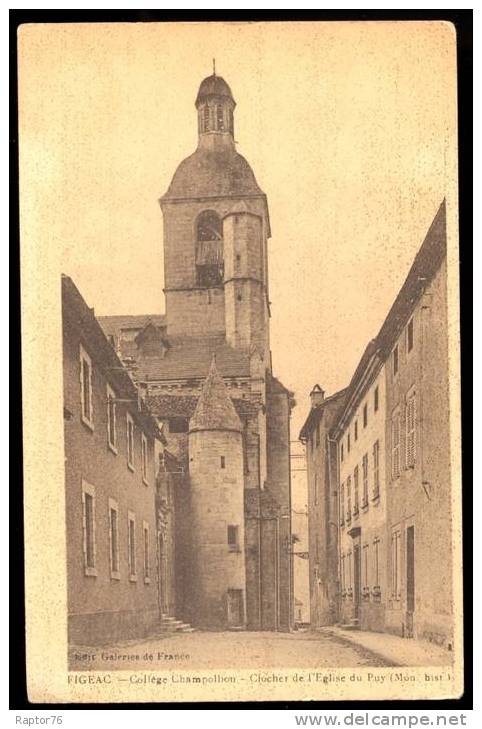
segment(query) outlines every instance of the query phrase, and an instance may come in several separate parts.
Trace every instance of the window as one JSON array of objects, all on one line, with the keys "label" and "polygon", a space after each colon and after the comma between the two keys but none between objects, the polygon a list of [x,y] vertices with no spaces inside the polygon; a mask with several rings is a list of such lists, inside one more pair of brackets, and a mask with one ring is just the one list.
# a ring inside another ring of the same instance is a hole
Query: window
[{"label": "window", "polygon": [[379,389],[377,385],[374,391],[374,411],[377,412],[379,407]]},{"label": "window", "polygon": [[319,446],[320,444],[320,425],[318,422],[316,429],[316,446]]},{"label": "window", "polygon": [[368,406],[366,403],[363,407],[363,426],[364,428],[367,426],[368,420]]},{"label": "window", "polygon": [[150,581],[150,547],[149,528],[149,524],[143,520],[143,538],[144,566],[144,583],[149,585]]},{"label": "window", "polygon": [[221,456],[220,459],[220,463],[221,469],[225,469],[225,464],[226,464],[225,460],[225,456]]},{"label": "window", "polygon": [[369,545],[365,544],[362,548],[362,587],[364,596],[369,595]]},{"label": "window", "polygon": [[148,444],[146,436],[142,432],[141,437],[141,454],[142,474],[142,478],[145,485],[148,485]]},{"label": "window", "polygon": [[189,422],[187,418],[182,418],[179,417],[175,418],[169,418],[169,433],[187,433],[189,429]]},{"label": "window", "polygon": [[343,443],[341,443],[340,452],[340,458],[343,463],[344,457],[344,447]]},{"label": "window", "polygon": [[381,596],[380,587],[379,564],[379,546],[380,540],[378,537],[373,540],[373,570],[374,590],[373,590],[375,598],[379,600]]},{"label": "window", "polygon": [[206,104],[203,108],[204,132],[205,131],[209,131],[210,126],[209,121],[209,106]]},{"label": "window", "polygon": [[347,589],[352,595],[352,553],[350,550],[347,554]]},{"label": "window", "polygon": [[407,328],[407,351],[410,352],[413,348],[413,317],[409,322]]},{"label": "window", "polygon": [[137,581],[136,566],[136,536],[135,515],[129,511],[128,514],[128,556],[129,578],[130,581]]},{"label": "window", "polygon": [[116,419],[116,411],[115,394],[111,387],[107,384],[107,423],[108,445],[111,450],[115,453],[117,453],[116,444],[117,446]]},{"label": "window", "polygon": [[392,416],[391,432],[392,460],[392,479],[397,479],[400,474],[400,415],[398,409]]},{"label": "window", "polygon": [[92,386],[92,367],[91,360],[89,356],[82,346],[80,346],[80,374],[81,396],[81,418],[84,423],[92,429],[94,428],[93,419]]},{"label": "window", "polygon": [[86,576],[97,576],[96,563],[95,519],[95,490],[93,486],[82,480],[82,515],[83,537],[84,572]]},{"label": "window", "polygon": [[196,228],[196,247],[195,251],[197,282],[198,286],[205,288],[222,285],[224,272],[223,253],[222,221],[218,214],[212,210],[202,211],[198,218]]},{"label": "window", "polygon": [[351,498],[351,477],[348,477],[346,484],[347,500],[347,506],[346,519],[348,523],[351,521],[351,509],[352,505]]},{"label": "window", "polygon": [[340,570],[341,588],[343,595],[346,593],[346,584],[345,563],[345,555],[343,554],[341,555],[340,566]]},{"label": "window", "polygon": [[354,438],[356,442],[358,438],[358,423],[359,422],[355,421],[354,428]]},{"label": "window", "polygon": [[315,473],[314,476],[314,504],[317,505],[318,503],[318,482],[317,473]]},{"label": "window", "polygon": [[391,556],[391,595],[393,600],[400,600],[401,592],[401,531],[397,528],[392,531]]},{"label": "window", "polygon": [[363,490],[362,507],[366,507],[368,504],[368,454],[364,454],[362,462],[363,482]]},{"label": "window", "polygon": [[345,487],[344,483],[342,483],[340,489],[340,525],[344,525],[345,511]]},{"label": "window", "polygon": [[358,514],[359,510],[359,469],[357,465],[354,470],[353,478],[354,486],[354,514]]},{"label": "window", "polygon": [[238,528],[238,526],[234,525],[228,525],[227,530],[227,539],[229,551],[239,551]]},{"label": "window", "polygon": [[347,438],[347,448],[348,454],[350,451],[350,444],[351,446],[350,439],[350,433],[348,433]]},{"label": "window", "polygon": [[379,470],[379,450],[380,452],[379,444],[378,440],[374,443],[373,448],[373,498],[375,499],[379,497],[380,493]]},{"label": "window", "polygon": [[416,433],[415,429],[416,421],[416,405],[415,392],[413,391],[407,396],[406,407],[406,418],[405,422],[406,428],[406,468],[414,468],[416,457]]},{"label": "window", "polygon": [[128,412],[126,416],[127,436],[127,459],[128,467],[132,470],[134,470],[134,423],[131,415]]},{"label": "window", "polygon": [[110,575],[112,579],[120,579],[119,562],[119,547],[118,524],[118,506],[117,502],[109,498],[108,504],[109,506],[109,531],[110,553]]},{"label": "window", "polygon": [[392,356],[393,369],[393,373],[394,377],[398,372],[399,368],[399,358],[398,345],[396,345],[393,351]]}]

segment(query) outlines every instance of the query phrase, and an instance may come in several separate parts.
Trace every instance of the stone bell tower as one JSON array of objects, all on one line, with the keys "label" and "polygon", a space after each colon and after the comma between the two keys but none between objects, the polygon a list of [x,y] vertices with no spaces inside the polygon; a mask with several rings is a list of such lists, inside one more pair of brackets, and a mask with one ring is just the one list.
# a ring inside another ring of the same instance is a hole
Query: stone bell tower
[{"label": "stone bell tower", "polygon": [[257,349],[265,361],[269,361],[269,325],[267,239],[270,235],[269,218],[266,196],[259,187],[249,164],[236,150],[234,138],[234,111],[236,104],[228,84],[214,73],[202,81],[195,102],[198,118],[198,145],[196,151],[178,166],[167,192],[160,200],[164,222],[164,251],[166,310],[169,336],[187,336],[222,335],[233,348],[249,351]]}]

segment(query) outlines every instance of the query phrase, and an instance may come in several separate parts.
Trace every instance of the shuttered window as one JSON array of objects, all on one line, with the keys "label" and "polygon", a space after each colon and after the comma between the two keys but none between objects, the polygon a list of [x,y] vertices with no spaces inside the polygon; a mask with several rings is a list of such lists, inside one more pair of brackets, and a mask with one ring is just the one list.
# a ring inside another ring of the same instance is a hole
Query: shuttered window
[{"label": "shuttered window", "polygon": [[93,430],[93,409],[92,386],[92,367],[91,360],[89,356],[82,346],[80,346],[80,379],[81,401],[81,420]]},{"label": "shuttered window", "polygon": [[130,469],[134,471],[134,423],[131,415],[127,412],[126,418],[127,440],[127,462]]},{"label": "shuttered window", "polygon": [[362,462],[363,480],[363,491],[362,506],[368,506],[368,454],[364,454]]},{"label": "shuttered window", "polygon": [[119,579],[120,576],[119,571],[119,542],[118,519],[118,507],[117,502],[109,498],[109,532],[110,554],[110,564],[111,578],[115,579]]},{"label": "shuttered window", "polygon": [[353,478],[354,488],[354,515],[358,514],[359,510],[359,469],[357,465],[354,470]]},{"label": "shuttered window", "polygon": [[347,496],[347,506],[346,517],[347,523],[351,521],[352,508],[351,491],[351,477],[348,477],[346,484]]},{"label": "shuttered window", "polygon": [[141,437],[141,452],[142,474],[142,478],[144,483],[148,486],[148,447],[146,435],[142,434]]},{"label": "shuttered window", "polygon": [[344,525],[345,509],[345,487],[344,483],[342,483],[340,489],[340,525]]},{"label": "shuttered window", "polygon": [[136,533],[135,516],[132,512],[128,512],[128,555],[129,577],[130,581],[136,581]]},{"label": "shuttered window", "polygon": [[107,424],[108,444],[111,450],[116,451],[117,440],[116,423],[116,411],[115,394],[111,387],[107,384]]},{"label": "shuttered window", "polygon": [[87,576],[96,576],[96,551],[95,528],[95,491],[93,486],[84,481],[82,483],[82,516],[83,538],[84,571]]},{"label": "shuttered window", "polygon": [[416,457],[416,401],[415,392],[412,391],[407,398],[406,407],[406,464],[407,468],[414,468]]},{"label": "shuttered window", "polygon": [[373,448],[373,498],[378,498],[380,493],[379,468],[379,451],[380,453],[379,441],[378,440],[374,443]]},{"label": "shuttered window", "polygon": [[393,600],[400,600],[401,594],[401,533],[399,529],[395,529],[392,531],[391,554],[391,595]]},{"label": "shuttered window", "polygon": [[143,550],[144,560],[143,558],[144,566],[144,581],[146,584],[150,583],[150,547],[149,530],[149,526],[147,522],[143,522]]},{"label": "shuttered window", "polygon": [[365,592],[369,587],[369,545],[365,544],[362,549],[362,586]]},{"label": "shuttered window", "polygon": [[400,473],[400,415],[398,411],[392,415],[391,434],[391,441],[392,469],[392,478],[395,479],[399,477]]}]

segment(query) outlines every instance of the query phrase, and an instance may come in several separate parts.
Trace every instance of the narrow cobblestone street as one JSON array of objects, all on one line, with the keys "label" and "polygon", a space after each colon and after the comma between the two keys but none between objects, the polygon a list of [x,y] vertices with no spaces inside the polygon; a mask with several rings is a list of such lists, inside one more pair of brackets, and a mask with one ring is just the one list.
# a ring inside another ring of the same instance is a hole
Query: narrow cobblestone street
[{"label": "narrow cobblestone street", "polygon": [[133,641],[95,648],[83,647],[72,648],[69,654],[71,670],[114,670],[151,669],[156,670],[252,668],[266,669],[271,668],[322,668],[337,667],[386,666],[395,665],[364,647],[355,645],[342,637],[306,632],[283,633],[241,632],[196,632],[188,634],[183,633],[157,636],[140,641]]}]

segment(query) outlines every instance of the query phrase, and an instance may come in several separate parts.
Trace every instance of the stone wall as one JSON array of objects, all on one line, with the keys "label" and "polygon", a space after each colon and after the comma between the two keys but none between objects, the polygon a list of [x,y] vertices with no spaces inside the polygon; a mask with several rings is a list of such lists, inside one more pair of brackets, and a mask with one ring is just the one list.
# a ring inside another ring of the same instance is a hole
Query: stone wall
[{"label": "stone wall", "polygon": [[[451,523],[451,500],[448,393],[448,363],[446,265],[445,261],[413,311],[413,350],[408,352],[406,326],[397,341],[399,352],[399,372],[395,376],[392,368],[387,368],[387,439],[388,443],[391,414],[398,406],[401,417],[401,468],[399,478],[393,478],[387,457],[387,480],[389,485],[387,540],[395,529],[401,533],[401,584],[400,599],[390,595],[386,617],[387,627],[391,632],[406,634],[408,630],[406,568],[407,527],[413,526],[415,537],[415,609],[413,619],[414,636],[442,643],[452,643],[452,563],[450,547]],[[416,392],[416,453],[414,467],[407,467],[405,460],[405,410],[406,400],[408,392]],[[387,568],[392,577],[392,564],[389,558]]]},{"label": "stone wall", "polygon": [[[65,474],[69,640],[86,644],[142,635],[149,631],[158,620],[158,607],[156,559],[155,468],[153,438],[148,438],[148,486],[143,482],[141,471],[141,429],[136,421],[134,437],[134,472],[129,469],[127,463],[126,433],[126,403],[116,404],[117,426],[117,454],[109,448],[107,436],[107,382],[104,372],[105,364],[98,364],[94,351],[89,350],[89,342],[81,341],[92,361],[92,391],[94,430],[81,421],[80,369],[79,350],[81,339],[76,327],[64,320],[63,358],[64,362],[64,406],[71,415],[70,419],[65,419]],[[95,563],[96,575],[86,575],[84,566],[83,534],[82,485],[83,479],[95,490]],[[112,578],[110,569],[109,498],[117,501],[119,537],[119,579]],[[134,513],[136,518],[136,547],[137,581],[131,581],[128,574],[127,547],[128,510]],[[143,571],[143,521],[149,525],[150,539],[149,561],[150,565],[150,581],[145,581]],[[129,408],[135,418],[135,408]]]}]

